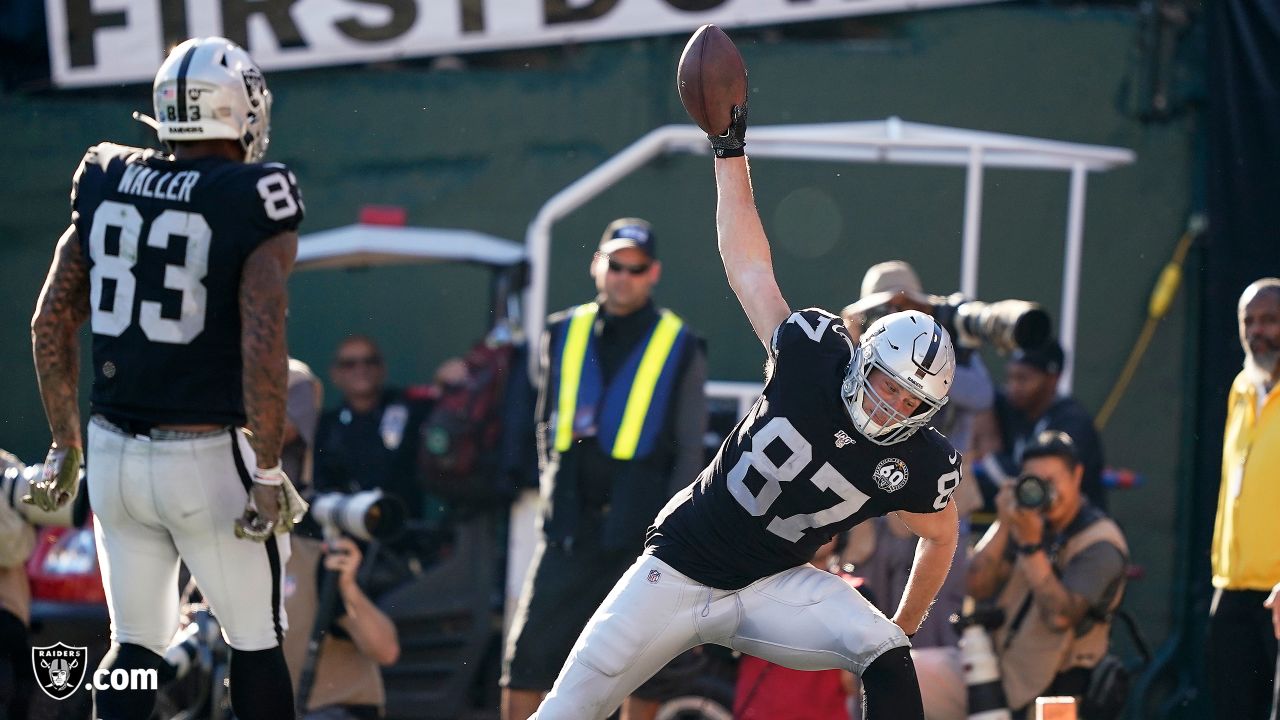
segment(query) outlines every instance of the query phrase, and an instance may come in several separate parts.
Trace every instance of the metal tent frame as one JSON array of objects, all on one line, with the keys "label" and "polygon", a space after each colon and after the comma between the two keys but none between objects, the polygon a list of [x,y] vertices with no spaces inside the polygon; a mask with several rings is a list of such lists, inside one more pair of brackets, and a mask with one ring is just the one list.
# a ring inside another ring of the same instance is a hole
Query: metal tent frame
[{"label": "metal tent frame", "polygon": [[[960,281],[960,290],[968,297],[977,297],[982,198],[985,168],[1012,168],[1066,171],[1070,176],[1059,329],[1059,339],[1069,359],[1060,379],[1061,391],[1070,393],[1074,364],[1071,360],[1076,335],[1087,172],[1102,172],[1135,162],[1136,154],[1129,149],[1082,144],[908,122],[893,116],[885,120],[751,127],[750,156],[832,161],[966,167],[966,187]],[[710,154],[705,133],[694,125],[669,125],[655,129],[551,197],[540,209],[526,231],[526,245],[531,271],[524,321],[527,338],[539,338],[545,322],[552,225],[656,157],[672,153]]]}]

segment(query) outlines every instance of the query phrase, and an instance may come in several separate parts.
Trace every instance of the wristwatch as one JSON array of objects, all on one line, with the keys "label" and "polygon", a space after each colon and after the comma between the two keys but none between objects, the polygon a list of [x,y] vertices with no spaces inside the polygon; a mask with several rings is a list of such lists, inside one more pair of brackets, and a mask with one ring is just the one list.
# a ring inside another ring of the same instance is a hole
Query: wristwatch
[{"label": "wristwatch", "polygon": [[1042,544],[1022,544],[1014,543],[1014,548],[1017,554],[1024,555],[1030,555],[1042,549]]}]

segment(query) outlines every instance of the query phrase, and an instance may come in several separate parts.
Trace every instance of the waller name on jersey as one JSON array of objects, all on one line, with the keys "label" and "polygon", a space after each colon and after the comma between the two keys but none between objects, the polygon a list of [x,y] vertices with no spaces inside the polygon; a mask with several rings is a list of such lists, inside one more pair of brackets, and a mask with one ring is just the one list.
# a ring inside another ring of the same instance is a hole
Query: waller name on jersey
[{"label": "waller name on jersey", "polygon": [[117,187],[117,192],[148,198],[174,201],[186,203],[190,202],[190,193],[201,177],[198,170],[168,171],[160,171],[137,164],[127,166]]}]

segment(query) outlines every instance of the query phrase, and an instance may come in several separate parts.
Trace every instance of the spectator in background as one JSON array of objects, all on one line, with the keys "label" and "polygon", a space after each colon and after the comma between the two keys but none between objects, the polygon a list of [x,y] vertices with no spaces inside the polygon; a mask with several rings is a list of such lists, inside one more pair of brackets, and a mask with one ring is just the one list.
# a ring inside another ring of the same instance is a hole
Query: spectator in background
[{"label": "spectator in background", "polygon": [[399,656],[398,636],[394,624],[375,604],[357,580],[363,555],[354,540],[341,536],[332,544],[299,535],[294,538],[294,552],[288,564],[289,583],[286,590],[285,606],[291,626],[284,643],[285,653],[297,693],[311,633],[321,606],[322,569],[337,572],[337,597],[332,618],[319,647],[316,659],[314,680],[304,702],[298,704],[304,720],[376,720],[384,715],[386,699],[380,668],[394,664]]},{"label": "spectator in background", "polygon": [[[1274,636],[1280,642],[1280,581],[1272,589],[1264,604],[1266,608],[1270,609]],[[1277,655],[1276,676],[1273,680],[1273,697],[1270,720],[1280,720],[1280,655]]]},{"label": "spectator in background", "polygon": [[[35,530],[12,504],[17,498],[0,497],[0,718],[25,718],[34,680],[30,667],[31,659],[29,636],[31,593],[25,564],[35,545]],[[17,457],[0,449],[0,475],[5,476],[0,487],[9,488],[26,466]]]},{"label": "spectator in background", "polygon": [[[636,218],[621,218],[607,226],[590,266],[598,299],[551,316],[543,339],[538,408],[543,520],[529,580],[525,583],[507,640],[501,681],[503,720],[524,720],[536,710],[584,625],[644,546],[646,528],[676,489],[697,475],[703,463],[703,439],[707,418],[704,388],[706,376],[704,343],[672,312],[655,306],[651,294],[662,273],[649,223]],[[658,704],[641,689],[623,705],[623,720],[653,716]]]},{"label": "spectator in background", "polygon": [[1209,680],[1217,719],[1250,720],[1276,719],[1276,684],[1277,640],[1280,636],[1280,608],[1275,596],[1280,587],[1280,540],[1276,531],[1275,508],[1280,505],[1280,393],[1276,390],[1280,375],[1280,278],[1263,278],[1249,285],[1238,300],[1239,335],[1245,356],[1243,368],[1231,386],[1224,437],[1221,484],[1211,554],[1214,592],[1207,641]]},{"label": "spectator in background", "polygon": [[445,529],[445,509],[442,503],[426,496],[418,485],[417,470],[421,427],[431,408],[430,393],[425,390],[406,391],[385,386],[386,368],[383,355],[374,340],[364,335],[351,335],[338,344],[330,370],[330,379],[342,395],[341,404],[322,413],[317,430],[314,461],[315,487],[318,492],[353,492],[377,488],[396,496],[406,504],[409,520],[427,532]]},{"label": "spectator in background", "polygon": [[1056,431],[1044,431],[1023,449],[1021,473],[1041,478],[1048,486],[1047,505],[1033,510],[1018,502],[1013,481],[1002,485],[996,499],[998,518],[978,544],[967,575],[968,592],[975,600],[992,602],[1004,612],[1004,624],[993,634],[992,643],[998,656],[1003,687],[1010,708],[1019,712],[1040,696],[1084,696],[1092,669],[1106,654],[1109,644],[1110,616],[1122,599],[1128,550],[1122,531],[1107,515],[1081,494],[1083,463],[1070,436]]},{"label": "spectator in background", "polygon": [[[961,673],[957,634],[949,622],[950,615],[960,613],[964,597],[964,579],[968,564],[970,514],[982,504],[977,483],[967,482],[960,485],[954,495],[960,517],[959,547],[948,575],[927,618],[912,639],[912,651],[927,719],[965,717],[965,688],[962,681],[953,682]],[[895,516],[884,516],[853,528],[843,559],[856,565],[858,575],[865,578],[870,598],[881,611],[892,615],[902,598],[917,546],[917,537]],[[867,323],[888,313],[911,309],[928,314],[945,299],[925,293],[913,267],[902,260],[881,262],[868,269],[862,281],[860,300],[842,309],[841,318],[855,343]],[[933,423],[965,456],[966,474],[973,449],[975,416],[990,415],[995,389],[980,355],[973,349],[956,346],[956,373],[948,396],[950,400],[935,417]]]},{"label": "spectator in background", "polygon": [[985,484],[984,492],[993,494],[1003,484],[1011,479],[1021,464],[1024,450],[1037,436],[1048,430],[1060,431],[1070,436],[1083,467],[1082,490],[1094,506],[1106,510],[1106,495],[1101,476],[1104,463],[1103,448],[1091,415],[1080,403],[1070,396],[1059,395],[1057,387],[1064,364],[1064,353],[1057,341],[1051,339],[1042,346],[1030,350],[1018,348],[1013,351],[1007,363],[1003,395],[997,396],[996,409],[1002,441],[1002,450],[989,456],[980,466],[979,480]]}]

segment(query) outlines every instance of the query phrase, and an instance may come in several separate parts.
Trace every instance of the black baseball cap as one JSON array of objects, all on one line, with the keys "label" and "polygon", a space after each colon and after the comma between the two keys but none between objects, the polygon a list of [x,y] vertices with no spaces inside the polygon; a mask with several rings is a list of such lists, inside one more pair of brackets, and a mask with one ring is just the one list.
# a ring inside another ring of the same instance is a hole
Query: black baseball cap
[{"label": "black baseball cap", "polygon": [[1029,444],[1024,447],[1021,457],[1021,461],[1043,457],[1057,457],[1064,461],[1069,467],[1074,468],[1081,462],[1078,450],[1072,438],[1067,433],[1053,430],[1046,430],[1039,433]]},{"label": "black baseball cap", "polygon": [[630,217],[613,220],[606,228],[601,238],[598,251],[606,255],[625,247],[633,247],[641,251],[651,260],[656,259],[656,241],[650,225],[647,221],[639,218]]},{"label": "black baseball cap", "polygon": [[1043,344],[1037,347],[1029,349],[1023,348],[1015,348],[1010,357],[1009,362],[1021,364],[1036,368],[1042,372],[1055,375],[1061,373],[1064,365],[1064,353],[1059,343],[1051,338]]}]

